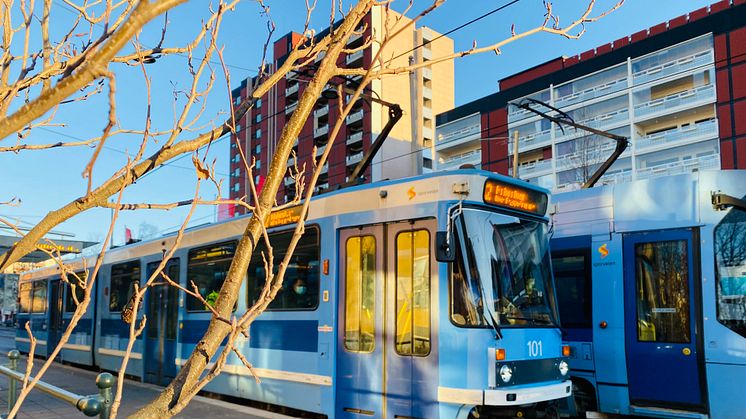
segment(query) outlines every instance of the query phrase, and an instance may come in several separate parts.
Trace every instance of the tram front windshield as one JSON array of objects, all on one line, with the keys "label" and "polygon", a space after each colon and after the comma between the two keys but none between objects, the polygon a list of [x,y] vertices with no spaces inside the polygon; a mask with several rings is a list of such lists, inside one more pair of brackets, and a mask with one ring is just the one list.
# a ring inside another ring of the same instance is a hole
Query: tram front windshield
[{"label": "tram front windshield", "polygon": [[550,264],[550,256],[548,246],[547,227],[545,223],[474,209],[464,209],[457,224],[462,252],[455,263],[452,294],[458,294],[452,308],[459,308],[473,314],[481,313],[481,316],[452,314],[455,323],[461,323],[463,318],[463,326],[528,327],[551,327],[557,324],[556,306]]}]

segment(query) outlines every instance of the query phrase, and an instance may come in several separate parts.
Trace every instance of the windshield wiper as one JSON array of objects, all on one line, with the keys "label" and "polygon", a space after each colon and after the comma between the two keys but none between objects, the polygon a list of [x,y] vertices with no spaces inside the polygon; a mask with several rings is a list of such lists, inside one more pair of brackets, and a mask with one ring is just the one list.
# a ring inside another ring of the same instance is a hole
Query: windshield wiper
[{"label": "windshield wiper", "polygon": [[503,315],[506,319],[515,320],[522,320],[526,321],[539,322],[545,324],[554,324],[551,320],[547,319],[536,318],[524,317],[513,316],[507,315]]},{"label": "windshield wiper", "polygon": [[496,339],[501,340],[503,337],[500,327],[491,312],[489,317],[485,313],[484,306],[480,311],[484,320],[494,329],[496,337]]}]

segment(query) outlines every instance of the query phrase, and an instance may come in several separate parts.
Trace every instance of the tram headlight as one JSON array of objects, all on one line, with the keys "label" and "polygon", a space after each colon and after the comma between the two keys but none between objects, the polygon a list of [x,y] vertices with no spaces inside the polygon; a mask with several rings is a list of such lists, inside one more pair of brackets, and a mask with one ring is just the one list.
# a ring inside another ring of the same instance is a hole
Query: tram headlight
[{"label": "tram headlight", "polygon": [[511,368],[507,365],[503,365],[500,369],[499,372],[501,379],[506,383],[510,381],[513,373]]},{"label": "tram headlight", "polygon": [[560,373],[564,376],[566,376],[569,371],[569,365],[563,359],[559,364],[558,366]]}]

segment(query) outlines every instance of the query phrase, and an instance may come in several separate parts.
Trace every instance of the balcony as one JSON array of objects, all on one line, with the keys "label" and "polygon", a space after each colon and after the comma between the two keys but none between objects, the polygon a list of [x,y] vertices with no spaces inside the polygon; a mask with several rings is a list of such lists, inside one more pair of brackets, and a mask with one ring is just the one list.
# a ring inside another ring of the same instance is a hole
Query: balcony
[{"label": "balcony", "polygon": [[703,51],[655,66],[633,73],[633,81],[635,85],[642,84],[647,82],[683,72],[695,68],[708,64],[713,63],[714,59],[712,50]]},{"label": "balcony", "polygon": [[346,117],[346,123],[347,125],[351,125],[358,122],[358,121],[362,121],[364,115],[364,111],[365,110],[362,109],[350,114]]},{"label": "balcony", "polygon": [[363,136],[363,135],[362,131],[350,135],[347,137],[346,142],[347,145],[353,145],[362,142]]},{"label": "balcony", "polygon": [[423,87],[423,98],[428,99],[432,99],[433,95],[432,89],[427,87]]},{"label": "balcony", "polygon": [[481,116],[477,114],[436,127],[436,151],[440,151],[466,143],[481,138]]},{"label": "balcony", "polygon": [[357,51],[347,55],[345,59],[345,62],[348,66],[362,60],[363,56],[364,50],[359,50]]},{"label": "balcony", "polygon": [[434,120],[432,108],[428,107],[423,107],[422,110],[422,114],[423,118],[432,120],[433,118]]},{"label": "balcony", "polygon": [[296,83],[286,87],[285,92],[285,96],[287,97],[292,95],[298,92],[299,90],[299,83]]},{"label": "balcony", "polygon": [[325,183],[318,183],[314,189],[314,191],[317,193],[321,191],[325,190],[329,188],[329,183],[327,182],[323,182]]},{"label": "balcony", "polygon": [[346,164],[349,165],[357,164],[358,163],[362,160],[363,156],[363,152],[361,151],[347,156],[346,159]]},{"label": "balcony", "polygon": [[666,146],[676,143],[690,143],[712,138],[717,137],[718,133],[718,124],[716,118],[708,121],[656,133],[639,138],[636,143],[636,150],[639,152],[644,150]]},{"label": "balcony", "polygon": [[290,157],[288,161],[287,162],[287,167],[291,167],[295,166],[296,159],[294,157]]},{"label": "balcony", "polygon": [[604,95],[622,90],[627,87],[627,78],[623,77],[612,81],[565,96],[555,99],[554,106],[558,108],[600,97]]},{"label": "balcony", "polygon": [[475,149],[468,152],[444,158],[437,166],[437,170],[455,170],[465,164],[472,164],[478,167],[481,165],[481,149]]},{"label": "balcony", "polygon": [[285,186],[285,187],[289,187],[295,184],[295,179],[291,177],[286,177],[283,182]]},{"label": "balcony", "polygon": [[293,113],[297,108],[298,104],[298,102],[295,102],[285,107],[285,115]]},{"label": "balcony", "polygon": [[[524,136],[519,136],[519,152],[540,147],[551,143],[551,129],[549,129],[544,131],[538,132]],[[514,141],[513,141],[512,136],[508,143],[509,154],[513,154]]]},{"label": "balcony", "polygon": [[326,174],[328,171],[329,164],[327,161],[321,169],[320,174]]},{"label": "balcony", "polygon": [[663,113],[671,113],[685,108],[689,108],[713,102],[715,101],[715,86],[710,84],[650,101],[634,106],[635,118],[647,117]]},{"label": "balcony", "polygon": [[329,127],[328,125],[324,125],[315,129],[314,130],[314,138],[317,138],[322,136],[328,134]]},{"label": "balcony", "polygon": [[694,172],[699,170],[716,169],[720,169],[720,157],[717,153],[705,156],[682,160],[665,164],[638,169],[637,174],[637,179],[643,179],[661,176]]},{"label": "balcony", "polygon": [[323,144],[325,145],[318,146],[316,147],[316,151],[315,155],[318,156],[322,155],[326,149],[327,145],[328,144]]},{"label": "balcony", "polygon": [[[552,168],[552,159],[543,160],[526,164],[519,165],[518,170],[519,177],[524,178],[531,177],[535,177],[541,174],[551,172]],[[512,175],[513,168],[509,168],[509,174]]]},{"label": "balcony", "polygon": [[432,51],[429,45],[430,44],[427,44],[421,48],[423,60],[424,61],[432,60]]},{"label": "balcony", "polygon": [[[607,129],[613,126],[628,122],[629,118],[629,108],[625,108],[588,119],[579,121],[577,123],[598,129]],[[565,134],[563,135],[561,130],[557,129],[556,134],[556,142],[563,141],[569,139],[576,138],[588,135],[588,132],[583,130],[571,128],[565,128]]]},{"label": "balcony", "polygon": [[432,69],[430,68],[425,67],[423,68],[422,69],[422,73],[423,79],[428,80],[433,80],[432,71]]},{"label": "balcony", "polygon": [[329,111],[329,105],[327,104],[322,107],[318,109],[314,110],[314,117],[317,118],[324,117],[322,116],[328,115]]},{"label": "balcony", "polygon": [[[609,157],[616,146],[616,143],[612,142],[598,146],[590,147],[584,150],[580,150],[573,153],[558,155],[555,159],[556,171],[566,170],[579,167],[590,166],[601,163]],[[624,156],[629,154],[629,148],[621,155]]]},{"label": "balcony", "polygon": [[317,55],[314,61],[316,62],[320,62],[325,57],[326,53],[326,51],[320,51]]},{"label": "balcony", "polygon": [[354,33],[348,38],[347,45],[350,45],[355,43],[363,38],[363,34],[361,33]]},{"label": "balcony", "polygon": [[422,130],[423,134],[423,138],[426,139],[433,140],[434,138],[434,132],[432,128],[427,127],[423,127]]},{"label": "balcony", "polygon": [[632,181],[632,174],[630,170],[617,173],[613,173],[607,174],[603,176],[598,180],[597,184],[603,185],[612,184],[626,183]]}]

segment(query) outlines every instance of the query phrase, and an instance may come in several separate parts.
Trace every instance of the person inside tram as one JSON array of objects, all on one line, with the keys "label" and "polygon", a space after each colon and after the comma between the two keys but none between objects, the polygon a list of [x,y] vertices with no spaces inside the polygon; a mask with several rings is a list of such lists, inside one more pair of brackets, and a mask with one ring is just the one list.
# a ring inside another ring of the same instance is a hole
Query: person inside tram
[{"label": "person inside tram", "polygon": [[313,306],[313,302],[308,292],[308,286],[306,281],[302,278],[297,278],[293,283],[291,296],[290,297],[290,307],[295,308],[308,308]]}]

